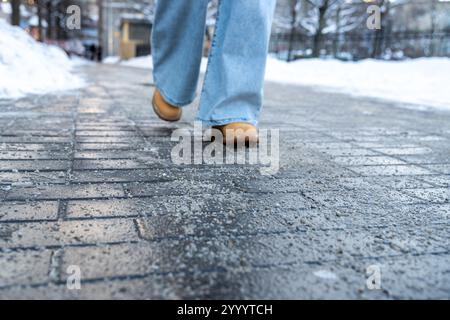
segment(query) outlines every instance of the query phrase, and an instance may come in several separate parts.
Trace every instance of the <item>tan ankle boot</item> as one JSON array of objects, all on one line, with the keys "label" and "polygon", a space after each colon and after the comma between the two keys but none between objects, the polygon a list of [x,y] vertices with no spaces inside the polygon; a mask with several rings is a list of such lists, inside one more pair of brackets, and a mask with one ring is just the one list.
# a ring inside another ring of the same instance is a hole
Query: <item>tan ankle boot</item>
[{"label": "tan ankle boot", "polygon": [[182,109],[179,107],[174,106],[166,102],[159,91],[159,90],[156,89],[153,98],[152,103],[154,111],[159,118],[163,120],[172,122],[180,120],[182,113]]},{"label": "tan ankle boot", "polygon": [[216,126],[213,128],[220,130],[223,136],[223,143],[227,145],[227,140],[236,145],[238,141],[242,141],[246,144],[258,144],[259,140],[257,128],[253,125],[248,123],[239,122],[235,122],[221,126]]}]

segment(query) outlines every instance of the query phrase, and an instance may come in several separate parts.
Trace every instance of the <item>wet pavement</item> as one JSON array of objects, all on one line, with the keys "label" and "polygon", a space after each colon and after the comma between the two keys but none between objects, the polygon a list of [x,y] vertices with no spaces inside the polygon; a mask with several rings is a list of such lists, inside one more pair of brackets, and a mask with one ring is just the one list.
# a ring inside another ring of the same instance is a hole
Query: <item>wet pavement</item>
[{"label": "wet pavement", "polygon": [[[169,157],[175,144],[169,140],[174,129],[192,126],[196,104],[187,108],[181,123],[169,124],[161,122],[152,113],[150,103],[153,88],[150,71],[106,65],[86,68],[81,71],[91,82],[90,86],[80,91],[61,94],[29,97],[15,101],[0,100],[0,298],[74,298],[135,298],[139,299],[224,298],[230,299],[317,298],[395,299],[400,298],[450,298],[450,113],[424,108],[420,111],[398,103],[317,91],[313,88],[268,83],[261,128],[280,129],[280,171],[272,176],[262,175],[258,165],[174,165]],[[81,282],[79,291],[71,285],[79,270]]]}]

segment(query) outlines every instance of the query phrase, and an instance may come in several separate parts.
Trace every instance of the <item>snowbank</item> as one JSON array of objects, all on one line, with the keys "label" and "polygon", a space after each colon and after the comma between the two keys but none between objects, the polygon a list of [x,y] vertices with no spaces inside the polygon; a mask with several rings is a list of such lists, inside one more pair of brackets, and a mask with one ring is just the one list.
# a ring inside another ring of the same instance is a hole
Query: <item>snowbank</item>
[{"label": "snowbank", "polygon": [[120,61],[120,57],[116,56],[111,56],[104,58],[102,61],[103,64],[118,64]]},{"label": "snowbank", "polygon": [[345,62],[334,60],[307,59],[288,63],[269,57],[265,80],[283,83],[316,86],[322,90],[328,90],[357,95],[388,99],[406,103],[418,104],[433,107],[450,109],[450,58],[426,58],[401,61],[383,61],[370,59],[357,62]]},{"label": "snowbank", "polygon": [[37,42],[21,29],[10,25],[0,18],[0,98],[18,98],[28,94],[41,94],[55,91],[75,89],[84,86],[84,81],[79,77],[71,73],[73,66],[72,62],[62,50],[54,46],[50,46]]},{"label": "snowbank", "polygon": [[144,68],[153,68],[153,61],[151,56],[146,56],[142,57],[139,57],[128,60],[125,60],[119,63],[122,65],[131,67]]}]

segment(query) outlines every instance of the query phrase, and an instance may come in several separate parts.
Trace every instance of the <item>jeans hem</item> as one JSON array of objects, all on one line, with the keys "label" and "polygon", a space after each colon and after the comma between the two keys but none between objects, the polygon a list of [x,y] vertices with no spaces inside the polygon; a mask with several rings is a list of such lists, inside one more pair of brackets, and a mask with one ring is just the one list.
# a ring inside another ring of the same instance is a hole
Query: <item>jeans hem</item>
[{"label": "jeans hem", "polygon": [[192,103],[195,99],[195,97],[192,98],[188,100],[181,102],[178,101],[171,98],[170,97],[166,92],[164,88],[163,90],[160,86],[157,85],[158,82],[156,77],[154,75],[155,85],[156,89],[160,92],[165,101],[174,106],[181,108],[186,106]]}]

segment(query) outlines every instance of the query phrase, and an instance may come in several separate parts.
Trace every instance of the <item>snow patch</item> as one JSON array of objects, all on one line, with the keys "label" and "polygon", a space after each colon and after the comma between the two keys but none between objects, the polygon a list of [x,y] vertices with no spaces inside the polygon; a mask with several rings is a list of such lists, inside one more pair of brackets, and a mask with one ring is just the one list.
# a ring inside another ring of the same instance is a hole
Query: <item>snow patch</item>
[{"label": "snow patch", "polygon": [[321,90],[339,92],[360,96],[365,96],[393,100],[414,105],[407,107],[412,108],[426,109],[427,106],[445,109],[450,109],[450,58],[425,58],[401,61],[385,61],[369,59],[358,62],[345,62],[337,60],[329,60],[311,59],[299,60],[289,63],[269,57],[266,72],[266,80],[281,83],[314,86]]},{"label": "snow patch", "polygon": [[43,94],[56,91],[77,89],[82,87],[86,84],[81,78],[71,73],[74,66],[65,52],[57,47],[43,44],[36,41],[20,28],[11,26],[0,18],[0,98],[19,98],[27,94]]},{"label": "snow patch", "polygon": [[120,62],[120,57],[116,56],[111,56],[104,58],[102,61],[103,64],[116,64]]},{"label": "snow patch", "polygon": [[337,280],[338,278],[338,276],[333,272],[326,270],[318,270],[313,273],[315,276],[323,279],[332,280]]},{"label": "snow patch", "polygon": [[148,68],[152,69],[153,67],[153,60],[151,56],[146,56],[142,57],[138,57],[131,59],[122,61],[120,64],[124,66],[142,68]]}]

